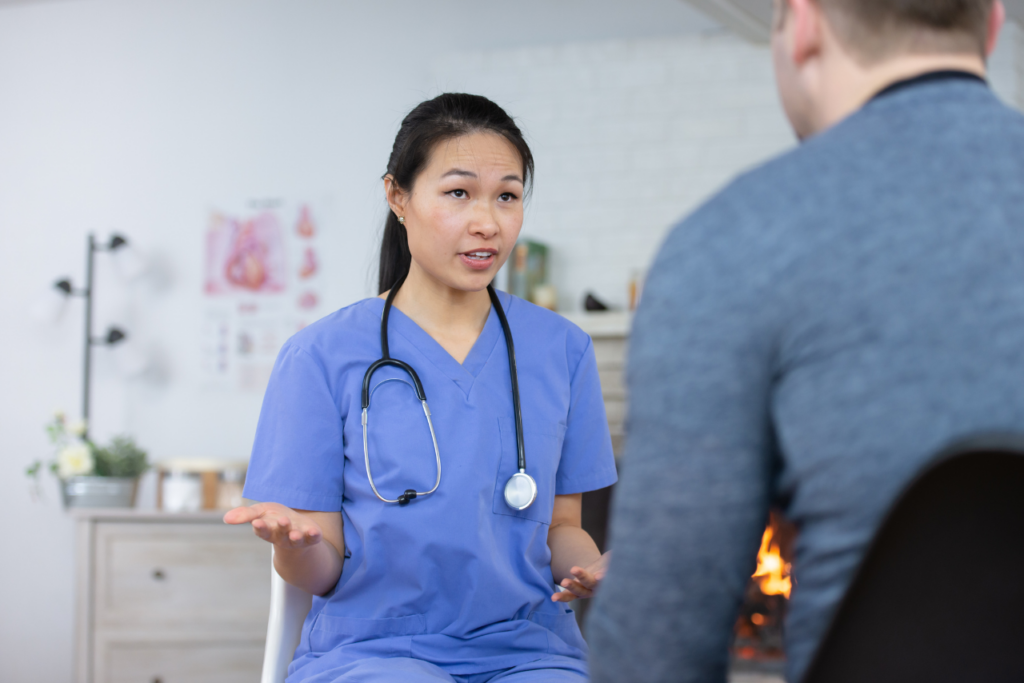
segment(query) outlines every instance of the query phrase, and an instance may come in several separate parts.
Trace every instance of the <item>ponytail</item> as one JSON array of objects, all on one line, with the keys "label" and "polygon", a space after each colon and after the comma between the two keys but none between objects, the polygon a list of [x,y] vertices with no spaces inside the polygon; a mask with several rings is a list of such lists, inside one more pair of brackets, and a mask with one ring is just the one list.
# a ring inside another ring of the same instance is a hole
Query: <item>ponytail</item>
[{"label": "ponytail", "polygon": [[406,229],[398,220],[393,212],[389,211],[384,227],[380,252],[378,284],[379,293],[383,293],[389,290],[398,282],[404,280],[409,271],[411,260]]}]

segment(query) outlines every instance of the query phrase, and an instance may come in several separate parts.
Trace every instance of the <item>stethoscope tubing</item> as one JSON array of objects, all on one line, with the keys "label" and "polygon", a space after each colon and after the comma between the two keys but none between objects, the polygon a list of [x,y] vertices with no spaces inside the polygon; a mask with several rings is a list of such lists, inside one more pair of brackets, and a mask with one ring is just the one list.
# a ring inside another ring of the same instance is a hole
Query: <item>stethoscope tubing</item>
[{"label": "stethoscope tubing", "polygon": [[[362,409],[362,434],[364,450],[364,459],[368,480],[375,495],[382,501],[386,503],[402,503],[402,498],[394,499],[385,499],[375,487],[371,471],[368,446],[367,428],[368,420],[368,405]],[[423,496],[431,494],[437,490],[441,481],[441,461],[435,431],[432,423],[431,414],[425,397],[421,402],[429,427],[436,459],[437,473],[436,482],[431,490],[423,492],[415,492],[415,496]],[[409,495],[407,491],[403,496]]]},{"label": "stethoscope tubing", "polygon": [[[386,503],[398,503],[403,506],[417,497],[431,494],[438,489],[441,479],[441,462],[437,440],[425,392],[417,374],[409,363],[390,357],[388,338],[388,321],[394,298],[405,279],[404,275],[391,289],[385,301],[381,323],[381,341],[382,357],[370,365],[364,376],[361,395],[361,415],[364,461],[370,486],[377,498]],[[437,478],[432,490],[421,492],[409,489],[396,499],[387,499],[379,493],[372,476],[368,444],[368,412],[372,391],[370,385],[374,371],[385,366],[393,366],[404,370],[412,380],[412,387],[421,403],[431,435],[437,466]],[[506,487],[506,500],[513,508],[521,510],[531,505],[536,496],[536,483],[526,472],[526,462],[521,409],[514,345],[509,323],[493,286],[489,284],[487,290],[492,305],[498,315],[505,338],[509,364],[516,434],[518,474],[514,475]],[[516,478],[529,482],[528,486],[532,489],[532,495],[525,504],[515,505],[509,499],[508,488]]]},{"label": "stethoscope tubing", "polygon": [[490,299],[499,319],[505,338],[509,363],[517,447],[517,460],[519,472],[526,474],[526,464],[520,396],[517,375],[517,367],[513,340],[510,328],[502,306],[492,285],[488,284],[487,289]]}]

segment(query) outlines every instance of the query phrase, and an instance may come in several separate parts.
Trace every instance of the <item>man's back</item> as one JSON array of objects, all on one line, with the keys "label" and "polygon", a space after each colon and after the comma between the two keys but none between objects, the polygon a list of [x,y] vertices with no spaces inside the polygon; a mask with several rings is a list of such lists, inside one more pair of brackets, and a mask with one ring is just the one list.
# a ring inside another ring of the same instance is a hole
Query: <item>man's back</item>
[{"label": "man's back", "polygon": [[[855,114],[794,152],[740,179],[673,232],[657,258],[635,327],[630,363],[631,433],[616,509],[613,574],[633,576],[645,587],[609,580],[588,624],[595,681],[715,680],[724,674],[724,653],[742,590],[751,572],[769,504],[778,504],[799,527],[794,590],[786,632],[791,680],[798,681],[881,518],[898,493],[938,449],[957,437],[988,430],[1024,430],[1024,117],[1001,105],[981,81],[950,75],[914,81],[881,95]],[[645,659],[642,671],[628,668]]]}]

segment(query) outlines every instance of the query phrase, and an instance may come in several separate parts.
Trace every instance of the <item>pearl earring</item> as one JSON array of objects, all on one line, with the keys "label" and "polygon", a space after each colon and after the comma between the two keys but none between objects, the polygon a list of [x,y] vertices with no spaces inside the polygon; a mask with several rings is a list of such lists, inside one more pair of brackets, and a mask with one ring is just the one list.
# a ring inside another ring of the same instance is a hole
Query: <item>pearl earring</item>
[{"label": "pearl earring", "polygon": [[404,225],[405,221],[405,220],[404,216],[399,216],[397,219],[400,224]]}]

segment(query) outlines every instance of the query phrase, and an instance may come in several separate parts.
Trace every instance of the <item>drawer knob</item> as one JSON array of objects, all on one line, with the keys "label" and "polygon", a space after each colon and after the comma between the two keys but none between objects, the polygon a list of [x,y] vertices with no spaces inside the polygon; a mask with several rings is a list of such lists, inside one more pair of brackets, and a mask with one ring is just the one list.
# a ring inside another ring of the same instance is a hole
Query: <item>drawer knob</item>
[{"label": "drawer knob", "polygon": [[[154,569],[152,573],[152,578],[158,581],[165,580],[166,576],[163,570],[159,569]],[[161,683],[161,680],[158,678],[154,678],[152,683]]]}]

